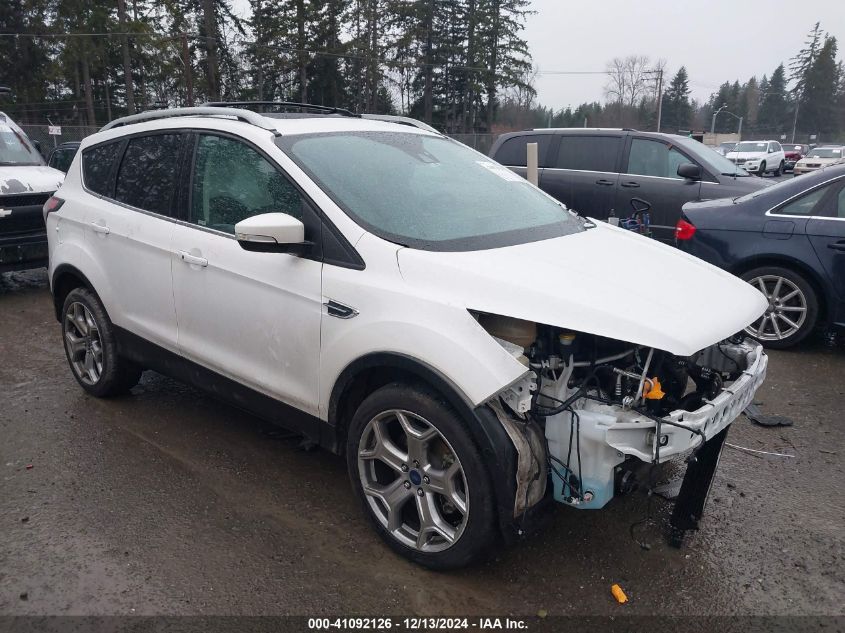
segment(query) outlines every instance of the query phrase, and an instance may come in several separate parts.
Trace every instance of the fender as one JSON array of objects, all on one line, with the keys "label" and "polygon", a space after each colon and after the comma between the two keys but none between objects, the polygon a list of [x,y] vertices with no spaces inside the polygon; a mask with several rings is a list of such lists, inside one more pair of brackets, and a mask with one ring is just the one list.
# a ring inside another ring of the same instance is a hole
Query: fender
[{"label": "fender", "polygon": [[513,515],[516,471],[518,457],[516,449],[504,428],[486,404],[475,407],[450,379],[434,368],[421,361],[403,354],[391,352],[378,352],[363,356],[350,363],[341,373],[333,386],[328,407],[328,422],[337,443],[336,452],[342,453],[346,435],[346,429],[350,416],[344,414],[344,404],[357,378],[376,370],[387,370],[387,383],[395,379],[412,377],[426,383],[440,393],[462,418],[473,440],[479,449],[488,468],[494,492],[500,529],[507,540],[513,538],[514,532],[511,528],[514,523]]},{"label": "fender", "polygon": [[[57,282],[63,274],[69,273],[82,280],[88,289],[95,293],[103,304],[109,316],[113,320],[118,311],[113,299],[114,293],[111,292],[111,285],[106,275],[97,261],[93,258],[82,248],[71,242],[65,242],[51,254],[51,266],[57,261],[62,261],[52,271],[50,280],[51,290],[54,296],[54,303],[58,318],[60,318],[61,305],[55,305],[57,288]],[[80,267],[85,269],[89,273],[86,275],[81,272]]]}]

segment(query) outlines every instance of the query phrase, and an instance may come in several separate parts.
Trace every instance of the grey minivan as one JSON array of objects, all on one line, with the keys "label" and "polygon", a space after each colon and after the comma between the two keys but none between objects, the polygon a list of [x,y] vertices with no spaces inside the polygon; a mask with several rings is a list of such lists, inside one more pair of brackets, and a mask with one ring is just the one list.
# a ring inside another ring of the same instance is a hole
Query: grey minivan
[{"label": "grey minivan", "polygon": [[651,205],[651,218],[653,235],[662,241],[673,242],[675,226],[685,202],[739,196],[768,186],[768,182],[747,172],[708,147],[692,139],[683,136],[623,129],[564,128],[560,129],[540,129],[504,134],[497,139],[489,153],[493,159],[520,174],[525,175],[527,143],[537,143],[539,158],[539,187],[582,215],[605,220],[612,214],[623,219],[632,213],[631,199],[643,199]]}]

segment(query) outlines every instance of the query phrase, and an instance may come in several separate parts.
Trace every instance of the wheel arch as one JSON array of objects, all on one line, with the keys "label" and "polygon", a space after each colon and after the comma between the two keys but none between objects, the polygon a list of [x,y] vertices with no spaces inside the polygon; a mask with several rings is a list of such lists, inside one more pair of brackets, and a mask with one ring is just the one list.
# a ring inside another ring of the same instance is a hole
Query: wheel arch
[{"label": "wheel arch", "polygon": [[770,266],[776,266],[788,269],[804,277],[816,293],[819,311],[818,322],[827,322],[830,317],[827,287],[823,280],[818,273],[805,263],[799,260],[786,255],[776,255],[771,254],[760,256],[753,256],[736,263],[730,268],[730,272],[739,277],[752,269]]},{"label": "wheel arch", "polygon": [[475,407],[452,381],[436,369],[419,360],[400,353],[383,352],[369,354],[355,360],[343,370],[333,386],[328,407],[328,421],[334,432],[337,453],[344,453],[349,422],[360,404],[373,391],[392,382],[405,382],[409,384],[422,384],[444,397],[462,418],[471,437],[478,447],[485,462],[495,467],[487,469],[492,482],[500,529],[505,538],[509,538],[508,526],[513,520],[516,469],[518,458],[517,451],[504,428],[490,408],[483,404]]},{"label": "wheel arch", "polygon": [[62,317],[61,312],[64,302],[68,294],[75,288],[83,287],[89,290],[99,298],[99,296],[90,280],[77,268],[69,264],[60,264],[53,272],[51,280],[51,285],[55,315],[57,320],[61,322]]}]

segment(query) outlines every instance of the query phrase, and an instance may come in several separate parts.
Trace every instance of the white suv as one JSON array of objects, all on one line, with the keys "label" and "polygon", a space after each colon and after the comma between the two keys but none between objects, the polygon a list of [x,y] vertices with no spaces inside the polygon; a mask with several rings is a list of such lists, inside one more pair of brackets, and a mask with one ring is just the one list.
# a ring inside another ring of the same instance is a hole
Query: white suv
[{"label": "white suv", "polygon": [[726,154],[727,158],[747,171],[763,176],[767,173],[771,173],[775,176],[783,175],[785,163],[785,153],[779,142],[772,140],[767,141],[743,141],[737,144],[734,149]]},{"label": "white suv", "polygon": [[613,226],[580,218],[528,182],[458,142],[418,128],[338,114],[276,118],[240,109],[206,107],[145,113],[116,121],[84,141],[59,192],[45,207],[50,243],[50,279],[71,372],[85,391],[98,397],[122,393],[137,383],[143,369],[153,369],[193,383],[220,398],[289,428],[346,458],[354,489],[375,528],[396,551],[433,569],[462,566],[536,523],[532,518],[550,499],[578,508],[601,508],[619,491],[632,487],[637,466],[695,452],[671,523],[677,539],[697,525],[728,426],[752,398],[765,374],[767,359],[760,346],[735,334],[762,315],[768,305],[757,291],[733,276],[667,246]]}]

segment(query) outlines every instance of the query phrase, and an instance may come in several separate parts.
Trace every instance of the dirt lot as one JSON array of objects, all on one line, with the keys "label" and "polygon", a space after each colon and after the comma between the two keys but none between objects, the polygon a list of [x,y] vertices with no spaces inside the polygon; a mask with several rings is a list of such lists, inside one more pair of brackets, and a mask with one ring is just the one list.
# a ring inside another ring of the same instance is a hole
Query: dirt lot
[{"label": "dirt lot", "polygon": [[[766,457],[725,448],[703,528],[681,551],[667,547],[660,531],[668,506],[655,500],[652,520],[636,527],[635,536],[652,544],[647,551],[631,539],[630,526],[645,515],[647,503],[642,493],[618,499],[602,512],[581,512],[557,506],[547,530],[482,566],[444,575],[421,570],[392,554],[369,529],[351,493],[342,461],[326,452],[303,452],[294,440],[263,423],[149,371],[130,397],[102,401],[85,396],[67,369],[44,272],[0,275],[0,614],[442,614],[621,614],[827,614],[843,614],[845,521],[843,393],[845,389],[845,347],[823,336],[796,352],[772,352],[769,377],[757,397],[765,411],[794,419],[792,428],[761,428],[740,417],[727,441],[749,448],[793,454],[794,458]],[[620,608],[608,593],[613,581],[625,587],[631,602]]]}]

